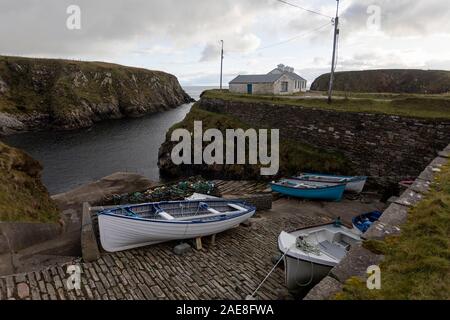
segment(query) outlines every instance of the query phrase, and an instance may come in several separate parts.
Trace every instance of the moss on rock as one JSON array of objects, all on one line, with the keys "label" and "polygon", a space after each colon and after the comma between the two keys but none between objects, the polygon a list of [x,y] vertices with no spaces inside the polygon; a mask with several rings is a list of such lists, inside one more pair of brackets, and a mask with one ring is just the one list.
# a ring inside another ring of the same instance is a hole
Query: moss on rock
[{"label": "moss on rock", "polygon": [[0,142],[0,221],[15,222],[56,222],[59,218],[59,213],[55,204],[51,199],[46,189],[41,182],[41,174],[42,168],[39,162],[33,159],[27,154],[17,149],[8,146]]}]

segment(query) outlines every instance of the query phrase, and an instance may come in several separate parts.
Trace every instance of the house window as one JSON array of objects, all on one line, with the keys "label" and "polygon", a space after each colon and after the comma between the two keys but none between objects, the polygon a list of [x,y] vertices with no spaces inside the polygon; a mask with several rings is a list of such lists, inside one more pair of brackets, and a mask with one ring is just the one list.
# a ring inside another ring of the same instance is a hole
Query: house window
[{"label": "house window", "polygon": [[281,92],[288,92],[288,82],[281,82]]}]

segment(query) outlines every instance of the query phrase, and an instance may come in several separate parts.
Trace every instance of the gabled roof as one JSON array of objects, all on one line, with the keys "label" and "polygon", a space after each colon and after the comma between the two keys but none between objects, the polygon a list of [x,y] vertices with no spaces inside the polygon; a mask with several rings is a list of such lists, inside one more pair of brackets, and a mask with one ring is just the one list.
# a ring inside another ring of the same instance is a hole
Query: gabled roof
[{"label": "gabled roof", "polygon": [[289,76],[295,80],[302,81],[307,81],[307,80],[303,78],[294,72],[281,71],[279,68],[276,68],[269,73],[270,74],[280,74],[280,73],[289,75]]},{"label": "gabled roof", "polygon": [[284,75],[288,75],[291,79],[301,81],[306,81],[306,80],[295,73],[289,72],[275,73],[276,69],[270,73],[262,75],[240,75],[231,81],[230,80],[230,84],[236,84],[259,83],[274,83]]},{"label": "gabled roof", "polygon": [[240,75],[234,79],[229,83],[233,84],[237,84],[254,83],[272,83],[276,82],[279,78],[281,78],[282,74],[268,74],[264,75]]}]

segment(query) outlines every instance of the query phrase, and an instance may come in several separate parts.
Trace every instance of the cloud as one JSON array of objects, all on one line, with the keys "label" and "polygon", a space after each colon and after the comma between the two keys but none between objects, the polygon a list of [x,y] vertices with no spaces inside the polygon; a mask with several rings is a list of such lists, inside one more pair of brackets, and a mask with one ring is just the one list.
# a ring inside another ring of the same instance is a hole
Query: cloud
[{"label": "cloud", "polygon": [[[228,53],[249,53],[253,51],[259,47],[262,41],[254,34],[249,33],[247,34],[238,34],[232,37],[227,36],[225,42],[225,51]],[[212,61],[220,58],[221,45],[218,40],[217,43],[208,43],[203,50],[200,60],[201,62]]]},{"label": "cloud", "polygon": [[[136,49],[139,43],[146,42],[148,47],[161,41],[169,42],[178,49],[196,45],[211,44],[212,39],[221,39],[228,35],[230,44],[237,48],[241,47],[245,50],[255,46],[256,36],[246,31],[260,12],[268,9],[269,0],[247,0],[238,2],[231,0],[212,1],[206,0],[113,0],[98,0],[94,1],[84,0],[24,0],[20,1],[2,0],[0,4],[0,49],[2,53],[34,55],[46,54],[55,55],[102,54],[113,54]],[[81,30],[67,30],[66,21],[69,16],[66,12],[68,5],[77,4],[81,9]]]},{"label": "cloud", "polygon": [[377,6],[380,11],[380,30],[387,35],[395,37],[421,36],[425,35],[443,33],[448,33],[450,29],[450,7],[446,1],[438,0],[429,0],[425,1],[421,0],[353,0],[347,6],[342,14],[342,21],[346,28],[350,29],[354,32],[368,32],[367,23],[374,12],[367,9],[371,6]]}]

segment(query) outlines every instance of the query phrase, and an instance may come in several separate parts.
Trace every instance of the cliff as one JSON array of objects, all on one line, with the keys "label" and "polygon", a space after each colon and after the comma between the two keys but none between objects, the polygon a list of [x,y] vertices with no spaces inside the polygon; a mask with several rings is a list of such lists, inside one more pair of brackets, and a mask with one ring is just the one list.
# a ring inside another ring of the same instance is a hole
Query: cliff
[{"label": "cliff", "polygon": [[[450,92],[450,71],[432,70],[397,70],[394,69],[390,70],[372,70],[360,71],[338,72],[335,75],[335,80],[334,87],[336,91],[352,92],[385,93],[433,94],[440,94]],[[328,73],[319,77],[312,83],[311,90],[324,91],[328,91],[330,74]]]},{"label": "cliff", "polygon": [[72,129],[86,127],[105,119],[118,119],[126,117],[136,117],[172,108],[193,100],[184,92],[175,76],[166,73],[99,62],[85,62],[50,59],[42,59],[11,57],[0,56],[0,134],[6,134],[21,131],[47,128],[64,129]]},{"label": "cliff", "polygon": [[59,215],[55,204],[51,199],[46,189],[41,182],[41,175],[42,167],[38,162],[25,153],[17,149],[8,146],[0,142],[0,221],[15,222],[57,222]]}]

